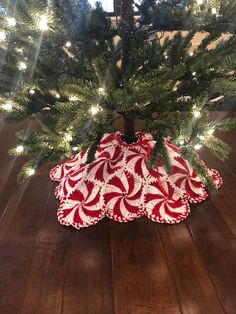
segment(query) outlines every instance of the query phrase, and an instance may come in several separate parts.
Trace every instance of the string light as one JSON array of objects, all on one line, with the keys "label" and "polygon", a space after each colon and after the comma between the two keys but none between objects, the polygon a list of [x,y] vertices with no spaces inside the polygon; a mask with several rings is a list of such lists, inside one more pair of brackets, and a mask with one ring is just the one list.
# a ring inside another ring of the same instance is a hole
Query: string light
[{"label": "string light", "polygon": [[1,42],[5,41],[6,37],[6,35],[5,31],[0,31],[0,42]]},{"label": "string light", "polygon": [[180,145],[182,145],[184,144],[184,140],[180,140],[179,144],[180,142]]},{"label": "string light", "polygon": [[48,20],[46,15],[42,15],[39,20],[38,25],[38,26],[41,31],[45,31],[48,30]]},{"label": "string light", "polygon": [[193,56],[194,53],[193,52],[189,52],[189,55],[192,56]]},{"label": "string light", "polygon": [[72,148],[73,151],[78,151],[79,148],[75,146],[73,147]]},{"label": "string light", "polygon": [[76,101],[80,99],[76,96],[70,96],[69,99],[71,101]]},{"label": "string light", "polygon": [[217,13],[217,9],[216,8],[212,8],[211,10],[212,14],[216,15]]},{"label": "string light", "polygon": [[192,72],[192,76],[196,76],[196,72]]},{"label": "string light", "polygon": [[98,90],[100,94],[103,94],[105,92],[105,88],[104,87],[100,87]]},{"label": "string light", "polygon": [[21,54],[23,53],[23,48],[16,48],[16,51]]},{"label": "string light", "polygon": [[205,137],[201,135],[199,135],[198,138],[202,140],[205,140]]},{"label": "string light", "polygon": [[20,61],[18,66],[19,70],[26,70],[27,68],[27,67],[26,63],[21,61],[21,63]]},{"label": "string light", "polygon": [[73,139],[72,135],[70,133],[66,133],[64,137],[66,141],[71,142]]},{"label": "string light", "polygon": [[2,107],[3,109],[7,111],[11,111],[13,106],[12,105],[11,103],[5,103],[7,104],[3,104]]},{"label": "string light", "polygon": [[72,42],[68,41],[65,43],[65,47],[68,48],[70,48],[72,44],[70,43]]},{"label": "string light", "polygon": [[33,95],[35,94],[35,90],[34,89],[30,89],[29,92],[32,96]]},{"label": "string light", "polygon": [[202,5],[204,1],[202,0],[197,0],[197,4],[200,5]]},{"label": "string light", "polygon": [[98,106],[92,106],[90,109],[90,111],[92,115],[96,115],[99,111],[99,110]]},{"label": "string light", "polygon": [[24,151],[24,147],[22,145],[18,145],[20,146],[17,146],[15,150],[16,150],[17,153],[20,153]]},{"label": "string light", "polygon": [[196,144],[194,147],[195,150],[199,150],[202,146],[201,144]]},{"label": "string light", "polygon": [[60,97],[61,97],[59,93],[56,93],[55,96],[58,100]]},{"label": "string light", "polygon": [[207,131],[208,135],[212,135],[213,134],[215,130],[213,129],[211,129]]},{"label": "string light", "polygon": [[194,111],[193,114],[195,118],[201,117],[199,116],[201,115],[200,111]]},{"label": "string light", "polygon": [[7,20],[7,23],[9,27],[14,27],[16,25],[16,21],[15,18],[8,17],[6,20]]},{"label": "string light", "polygon": [[28,176],[32,176],[35,172],[35,169],[31,168],[28,170]]}]

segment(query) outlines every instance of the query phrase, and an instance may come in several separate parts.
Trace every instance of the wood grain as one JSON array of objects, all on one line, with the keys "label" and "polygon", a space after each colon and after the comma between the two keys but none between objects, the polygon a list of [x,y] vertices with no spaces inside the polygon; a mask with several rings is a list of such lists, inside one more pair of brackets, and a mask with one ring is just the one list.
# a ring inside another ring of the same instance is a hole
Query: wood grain
[{"label": "wood grain", "polygon": [[174,279],[178,292],[182,310],[182,313],[191,314],[211,313],[218,314],[223,314],[224,312],[218,299],[215,290],[203,261],[197,249],[185,222],[180,224],[171,226],[161,225],[156,226],[160,235],[162,243],[171,274]]},{"label": "wood grain", "polygon": [[132,314],[181,313],[176,292],[169,271],[162,249],[160,241],[157,236],[154,224],[145,218],[126,224],[122,224],[111,222],[111,241],[113,260],[114,291],[115,295],[115,313],[120,314]]},{"label": "wood grain", "polygon": [[[21,186],[17,184],[15,178],[23,159],[13,159],[8,156],[7,150],[15,145],[14,132],[22,127],[18,125],[7,125],[0,121],[0,269],[0,313],[9,314],[159,314],[216,314],[220,313],[235,314],[236,304],[236,209],[236,130],[220,136],[232,146],[232,153],[226,162],[219,161],[205,149],[201,149],[201,154],[209,167],[215,167],[223,176],[224,184],[218,193],[212,194],[209,199],[197,205],[191,205],[192,211],[186,222],[173,226],[156,224],[144,217],[127,224],[121,224],[105,219],[95,226],[79,231],[69,227],[64,227],[59,224],[56,217],[58,202],[55,198],[53,191],[56,185],[50,181],[48,174],[50,166],[43,168]],[[213,112],[212,117],[219,120],[230,114]]]},{"label": "wood grain", "polygon": [[193,211],[191,219],[189,222],[190,229],[198,249],[200,255],[201,255],[205,265],[211,278],[220,301],[224,309],[227,314],[234,314],[236,307],[236,300],[235,296],[236,288],[236,244],[235,237],[231,231],[218,213],[212,201],[208,199],[199,206]]},{"label": "wood grain", "polygon": [[69,235],[68,247],[66,252],[65,273],[65,281],[63,303],[63,313],[77,314],[82,313],[96,314],[105,313],[113,314],[114,312],[113,300],[114,300],[113,290],[111,260],[109,236],[109,226],[107,220],[104,220],[92,228],[79,231],[70,228],[68,229]]}]

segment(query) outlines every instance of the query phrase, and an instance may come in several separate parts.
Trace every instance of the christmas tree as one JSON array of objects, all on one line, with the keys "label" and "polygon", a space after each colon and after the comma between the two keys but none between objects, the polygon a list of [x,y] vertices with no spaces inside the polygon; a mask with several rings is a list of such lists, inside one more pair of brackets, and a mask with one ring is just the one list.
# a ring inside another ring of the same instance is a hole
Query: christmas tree
[{"label": "christmas tree", "polygon": [[[149,168],[155,168],[157,164],[162,164],[167,173],[171,173],[173,167],[167,142],[169,141],[178,147],[179,153],[198,174],[206,187],[214,189],[215,184],[211,174],[199,158],[198,151],[203,144],[222,161],[229,155],[230,147],[215,135],[215,130],[226,131],[236,126],[236,121],[230,117],[219,122],[214,122],[209,119],[209,112],[217,105],[235,99],[236,93],[236,34],[236,6],[235,1],[175,0],[166,1],[144,0],[134,6],[132,0],[124,0],[116,3],[116,19],[103,11],[101,4],[97,3],[94,9],[86,1],[78,0],[31,1],[25,0],[15,4],[0,0],[1,30],[0,35],[1,72],[0,83],[0,113],[7,121],[17,121],[25,119],[35,119],[40,127],[31,132],[23,130],[17,134],[19,144],[9,152],[13,155],[29,156],[29,160],[21,170],[17,179],[23,181],[45,162],[59,162],[82,150],[87,149],[85,164],[93,163],[103,135],[121,130],[120,139],[129,145],[137,143],[139,139],[134,123],[139,118],[143,123],[143,131],[152,135],[154,144],[147,159]],[[193,47],[192,41],[199,33],[203,38],[197,47]],[[172,36],[166,36],[166,31],[172,31]]]}]

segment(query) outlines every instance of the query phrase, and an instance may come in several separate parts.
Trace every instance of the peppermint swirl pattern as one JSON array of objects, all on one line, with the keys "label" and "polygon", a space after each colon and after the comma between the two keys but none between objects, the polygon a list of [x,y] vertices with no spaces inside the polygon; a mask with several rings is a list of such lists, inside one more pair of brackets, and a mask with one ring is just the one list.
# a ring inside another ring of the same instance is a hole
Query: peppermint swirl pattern
[{"label": "peppermint swirl pattern", "polygon": [[[87,150],[80,152],[64,163],[53,168],[50,173],[51,180],[60,182],[55,191],[56,196],[60,201],[60,206],[58,210],[58,219],[61,224],[74,227],[78,229],[95,224],[105,216],[118,222],[127,222],[144,215],[156,222],[173,224],[183,221],[190,214],[190,208],[188,202],[198,203],[207,197],[204,185],[200,178],[185,159],[180,155],[179,150],[172,142],[166,140],[166,145],[170,156],[172,167],[172,171],[169,175],[159,160],[155,169],[148,169],[147,160],[155,143],[150,133],[137,133],[138,141],[133,144],[126,144],[120,139],[121,131],[114,134],[105,134],[102,139],[95,155],[96,159],[90,164],[86,164]],[[221,187],[222,179],[216,170],[206,168],[214,181],[217,188]]]}]

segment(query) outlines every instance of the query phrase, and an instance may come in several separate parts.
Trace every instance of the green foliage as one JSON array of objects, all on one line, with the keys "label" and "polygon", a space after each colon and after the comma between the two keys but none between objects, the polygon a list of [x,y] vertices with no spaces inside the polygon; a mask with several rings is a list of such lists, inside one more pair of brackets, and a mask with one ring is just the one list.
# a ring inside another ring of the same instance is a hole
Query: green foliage
[{"label": "green foliage", "polygon": [[236,128],[236,118],[228,118],[224,119],[222,121],[218,122],[215,124],[215,128],[223,132],[229,131],[230,130],[234,128]]},{"label": "green foliage", "polygon": [[[229,147],[221,140],[212,135],[212,130],[227,131],[236,126],[235,119],[227,118],[220,122],[211,121],[208,113],[216,104],[235,98],[236,84],[236,46],[235,23],[236,7],[234,1],[207,1],[200,7],[195,1],[166,1],[144,0],[138,7],[140,16],[132,30],[127,30],[124,23],[113,23],[99,3],[93,10],[86,0],[55,0],[48,5],[48,1],[44,0],[31,1],[27,0],[19,1],[14,5],[8,1],[0,0],[0,6],[6,10],[0,13],[0,25],[4,32],[6,38],[0,39],[1,76],[0,81],[0,113],[7,121],[19,121],[27,118],[36,120],[39,125],[38,131],[23,131],[17,135],[18,143],[25,148],[20,152],[13,148],[9,154],[27,156],[31,159],[20,172],[19,179],[23,181],[29,174],[29,169],[35,169],[45,162],[58,162],[73,154],[75,147],[79,149],[88,148],[88,162],[92,161],[99,142],[103,134],[115,131],[114,121],[119,114],[127,120],[143,119],[145,130],[153,134],[156,144],[148,161],[150,166],[155,166],[158,158],[169,173],[171,170],[170,160],[165,141],[169,139],[181,148],[181,153],[185,156],[206,182],[212,188],[212,181],[201,162],[194,147],[199,144],[207,146],[216,156],[223,160],[229,154]],[[198,31],[209,31],[198,47],[193,46],[192,41]],[[48,30],[43,31],[39,29],[39,19],[47,14]],[[177,30],[173,37],[162,38],[165,30]],[[16,26],[8,26],[7,17],[15,17]],[[229,38],[221,40],[222,32],[230,32]],[[213,5],[217,10],[217,14],[211,13]],[[218,41],[213,50],[208,47]],[[183,34],[182,30],[190,30]],[[22,69],[22,63],[27,67]],[[5,104],[11,104],[11,108]]]}]

